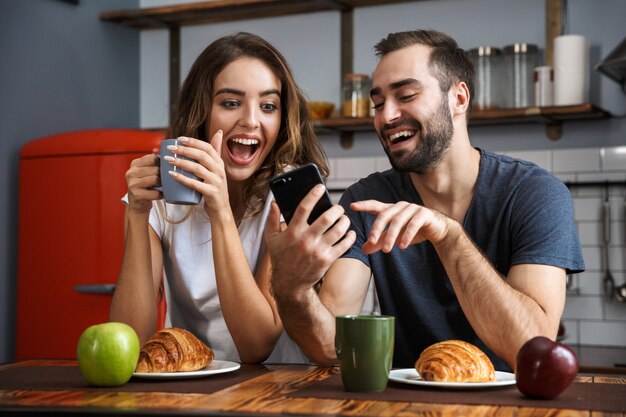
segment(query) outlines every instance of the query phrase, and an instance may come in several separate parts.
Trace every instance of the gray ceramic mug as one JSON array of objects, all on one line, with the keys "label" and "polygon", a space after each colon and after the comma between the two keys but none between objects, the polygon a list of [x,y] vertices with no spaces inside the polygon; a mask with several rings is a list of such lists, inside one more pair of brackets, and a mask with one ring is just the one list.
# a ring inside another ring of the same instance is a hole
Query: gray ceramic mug
[{"label": "gray ceramic mug", "polygon": [[192,160],[178,155],[166,148],[170,145],[179,145],[178,139],[166,139],[162,141],[159,154],[161,186],[155,188],[163,193],[165,201],[168,203],[184,205],[195,205],[199,203],[201,199],[201,194],[197,191],[186,186],[180,183],[168,173],[174,171],[189,178],[198,179],[194,174],[172,165],[164,159],[165,155],[183,159]]}]

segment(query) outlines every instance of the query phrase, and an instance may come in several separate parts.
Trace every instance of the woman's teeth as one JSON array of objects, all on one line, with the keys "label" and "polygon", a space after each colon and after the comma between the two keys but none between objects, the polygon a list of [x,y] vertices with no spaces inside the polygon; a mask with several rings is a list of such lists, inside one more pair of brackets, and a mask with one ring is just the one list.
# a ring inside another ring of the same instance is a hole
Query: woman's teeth
[{"label": "woman's teeth", "polygon": [[246,145],[250,146],[253,145],[258,145],[259,141],[256,139],[251,139],[235,138],[231,139],[231,140],[237,143],[242,145]]}]

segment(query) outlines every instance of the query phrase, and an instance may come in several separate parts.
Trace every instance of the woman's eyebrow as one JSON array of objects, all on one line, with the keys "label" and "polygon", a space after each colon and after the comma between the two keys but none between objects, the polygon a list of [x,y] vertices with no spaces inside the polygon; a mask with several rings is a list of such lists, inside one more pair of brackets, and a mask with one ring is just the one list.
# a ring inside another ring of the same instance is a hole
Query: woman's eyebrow
[{"label": "woman's eyebrow", "polygon": [[241,96],[245,96],[245,92],[241,90],[230,88],[223,88],[215,92],[215,94],[216,96],[222,94],[231,94]]},{"label": "woman's eyebrow", "polygon": [[265,90],[260,93],[260,96],[266,96],[275,94],[276,95],[280,96],[280,91],[277,89],[267,89],[269,90]]},{"label": "woman's eyebrow", "polygon": [[[245,91],[240,90],[232,88],[223,88],[215,92],[215,96],[222,94],[231,94],[239,96],[244,96],[246,95]],[[280,96],[280,91],[277,89],[269,89],[260,92],[260,96],[266,96],[275,94],[276,95]]]}]

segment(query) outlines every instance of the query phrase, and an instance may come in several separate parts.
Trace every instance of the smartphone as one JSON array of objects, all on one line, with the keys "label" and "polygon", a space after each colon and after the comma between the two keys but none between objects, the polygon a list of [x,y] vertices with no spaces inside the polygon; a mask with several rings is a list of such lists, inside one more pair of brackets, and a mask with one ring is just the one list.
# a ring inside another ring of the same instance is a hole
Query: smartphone
[{"label": "smartphone", "polygon": [[[273,177],[270,181],[270,188],[285,220],[288,225],[298,206],[302,200],[313,187],[318,184],[324,184],[324,182],[318,168],[314,163],[309,163],[286,173]],[[318,201],[307,220],[308,224],[312,224],[316,219],[333,205],[333,204],[327,189]]]}]

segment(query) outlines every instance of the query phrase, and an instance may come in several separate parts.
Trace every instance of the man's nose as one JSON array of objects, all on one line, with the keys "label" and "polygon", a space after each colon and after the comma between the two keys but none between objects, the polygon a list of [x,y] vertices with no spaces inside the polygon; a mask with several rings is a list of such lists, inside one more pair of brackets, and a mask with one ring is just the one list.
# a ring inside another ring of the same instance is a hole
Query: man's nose
[{"label": "man's nose", "polygon": [[380,120],[385,124],[390,123],[400,118],[401,111],[399,106],[393,100],[389,100],[385,102],[383,107],[379,113],[382,119]]}]

